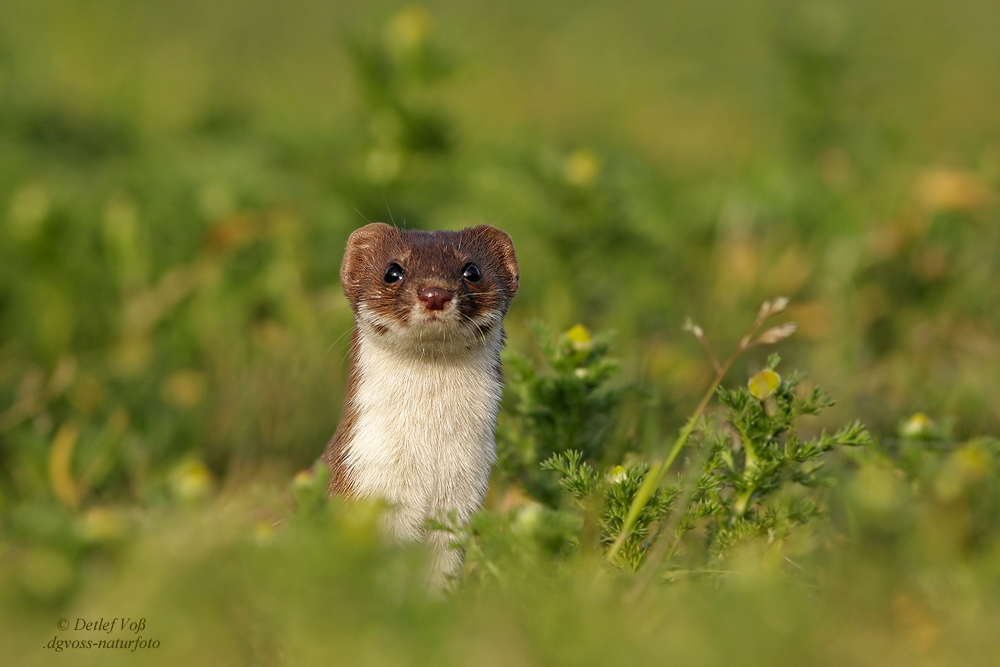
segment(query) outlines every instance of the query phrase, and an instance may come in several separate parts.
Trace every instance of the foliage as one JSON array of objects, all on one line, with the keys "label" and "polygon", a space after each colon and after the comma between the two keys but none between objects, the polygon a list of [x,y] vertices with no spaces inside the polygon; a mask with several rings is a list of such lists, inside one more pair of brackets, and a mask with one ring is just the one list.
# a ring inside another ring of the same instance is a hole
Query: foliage
[{"label": "foliage", "polygon": [[[586,510],[591,503],[595,504],[600,518],[600,542],[602,546],[608,547],[622,530],[629,510],[650,468],[649,463],[633,462],[626,466],[617,465],[602,476],[589,463],[581,462],[579,452],[571,450],[561,454],[556,454],[542,464],[543,469],[561,473],[560,485],[572,494],[580,508]],[[680,492],[680,484],[656,490],[644,507],[624,544],[618,562],[633,568],[640,564],[650,544],[651,531],[661,522],[665,520]]]},{"label": "foliage", "polygon": [[[702,446],[707,448],[707,462],[691,500],[697,508],[690,519],[681,521],[680,528],[693,527],[693,520],[701,516],[710,517],[708,552],[718,558],[748,537],[763,537],[769,542],[782,541],[796,525],[805,523],[822,513],[818,498],[798,492],[798,487],[812,488],[824,484],[822,456],[837,446],[872,445],[872,440],[866,429],[856,420],[831,434],[823,433],[813,439],[800,437],[798,421],[802,415],[818,415],[822,409],[834,405],[818,387],[803,397],[796,394],[801,377],[794,373],[766,396],[754,395],[751,389],[741,387],[735,390],[718,389],[719,400],[726,409],[722,424]],[[774,371],[778,363],[778,355],[772,355],[767,362],[767,371]]]},{"label": "foliage", "polygon": [[[58,619],[142,616],[162,648],[142,656],[64,649],[81,664],[344,664],[467,664],[470,654],[509,664],[784,664],[992,664],[1000,615],[1000,444],[996,370],[1000,324],[996,51],[996,7],[983,2],[913,0],[901,22],[887,2],[744,3],[724,13],[707,3],[639,3],[622,12],[592,3],[438,3],[441,11],[321,2],[96,2],[8,0],[0,4],[0,611],[4,661],[38,665],[53,638],[84,639],[88,633],[58,630]],[[379,506],[328,500],[324,467],[310,467],[337,424],[351,319],[336,275],[347,235],[368,218],[426,230],[496,223],[515,239],[523,281],[508,318],[507,393],[498,433],[501,461],[484,508],[466,528],[446,526],[467,554],[462,578],[444,600],[428,598],[421,582],[426,553],[379,539]],[[737,336],[739,320],[772,294],[786,294],[799,334],[782,345],[783,368],[804,368],[840,402],[834,408],[800,376],[749,354],[707,364],[679,326],[689,312],[724,339]],[[558,332],[580,322],[615,339],[574,328],[560,337],[526,324],[539,319]]]},{"label": "foliage", "polygon": [[[799,417],[817,414],[834,403],[817,387],[801,397],[797,391],[801,378],[794,373],[782,381],[775,372],[780,357],[771,355],[764,370],[753,377],[747,386],[730,390],[720,387],[717,394],[725,412],[708,417],[694,433],[694,451],[678,482],[655,489],[632,527],[626,529],[626,519],[650,469],[650,463],[635,461],[599,472],[576,450],[555,453],[541,464],[542,469],[560,473],[559,485],[575,498],[579,508],[594,511],[600,518],[600,543],[607,548],[624,529],[627,538],[614,557],[617,564],[637,570],[657,538],[672,540],[671,552],[675,551],[686,533],[700,526],[702,537],[697,553],[706,554],[708,561],[691,567],[710,567],[755,537],[769,544],[781,544],[793,528],[823,514],[820,497],[805,491],[827,482],[821,475],[824,454],[838,446],[872,445],[871,437],[861,424],[856,421],[834,432],[807,439],[799,435]],[[773,375],[775,383],[761,390],[759,377]],[[670,527],[661,538],[664,526]]]},{"label": "foliage", "polygon": [[540,501],[553,505],[558,501],[557,480],[541,471],[550,469],[538,465],[556,454],[573,450],[582,460],[595,461],[614,447],[607,441],[613,436],[617,411],[623,399],[624,388],[610,386],[609,381],[620,368],[619,363],[607,355],[609,336],[595,338],[581,325],[573,328],[554,341],[550,329],[537,322],[533,327],[546,365],[539,369],[526,355],[508,351],[504,356],[509,369],[507,387],[509,405],[498,435],[499,466]]}]

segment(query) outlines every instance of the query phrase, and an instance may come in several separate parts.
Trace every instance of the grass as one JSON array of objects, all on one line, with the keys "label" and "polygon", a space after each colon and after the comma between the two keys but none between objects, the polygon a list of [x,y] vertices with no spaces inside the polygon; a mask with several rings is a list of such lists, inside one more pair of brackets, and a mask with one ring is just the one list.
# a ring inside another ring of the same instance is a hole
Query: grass
[{"label": "grass", "polygon": [[[573,664],[671,661],[698,664],[986,664],[996,651],[1000,409],[997,400],[1000,149],[995,85],[997,10],[980,3],[913,2],[904,17],[889,3],[732,3],[724,11],[690,2],[612,12],[598,3],[373,5],[352,9],[316,2],[284,3],[33,3],[11,0],[0,7],[0,643],[16,664],[161,664]],[[428,598],[421,584],[421,550],[383,544],[375,529],[376,508],[325,500],[322,470],[310,468],[337,424],[351,316],[336,277],[347,234],[368,219],[433,229],[494,222],[513,235],[522,269],[521,289],[508,318],[507,392],[497,436],[501,457],[484,510],[454,537],[467,550],[464,577],[445,598]],[[777,343],[781,364],[756,348],[723,365],[702,349],[732,350],[762,302],[781,295],[791,300],[770,326],[796,322],[796,334]],[[48,649],[50,640],[100,640],[76,620],[146,619],[140,634],[157,648]],[[697,337],[682,329],[687,316],[698,320]],[[820,386],[837,402],[811,401]]]}]

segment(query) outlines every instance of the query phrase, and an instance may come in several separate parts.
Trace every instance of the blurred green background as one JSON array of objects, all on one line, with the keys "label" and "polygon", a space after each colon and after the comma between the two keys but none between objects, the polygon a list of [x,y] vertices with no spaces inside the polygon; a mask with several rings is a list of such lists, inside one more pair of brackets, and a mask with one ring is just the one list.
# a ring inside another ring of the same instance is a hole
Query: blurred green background
[{"label": "blurred green background", "polygon": [[[680,327],[692,315],[719,350],[731,347],[764,299],[788,295],[799,332],[781,348],[786,365],[804,370],[839,401],[813,428],[858,417],[891,446],[902,423],[921,412],[942,447],[1000,429],[1000,6],[984,0],[644,2],[370,2],[1,0],[0,13],[0,558],[13,588],[23,628],[49,627],[63,605],[89,605],[96,615],[117,613],[94,592],[107,583],[111,601],[149,584],[140,565],[80,565],[72,525],[99,531],[119,514],[160,517],[150,549],[170,551],[214,533],[178,509],[190,498],[262,488],[273,496],[318,456],[338,423],[351,318],[336,275],[347,235],[370,219],[429,230],[492,223],[512,234],[521,266],[521,288],[507,321],[511,348],[531,349],[528,321],[612,331],[626,381],[645,387],[650,417],[665,434],[675,432],[712,377],[699,344]],[[410,601],[392,613],[430,619],[418,633],[476,621]],[[221,624],[220,656],[253,645],[254,626]],[[557,622],[535,636],[519,664],[531,664],[565,628]],[[487,648],[521,632],[514,623],[475,640]],[[752,355],[732,372],[737,383],[764,363]],[[247,650],[262,665],[283,655],[270,645]],[[353,571],[349,553],[336,571],[302,569],[326,578]],[[358,655],[355,662],[406,662],[417,657]],[[305,535],[302,559],[319,559],[317,537]],[[180,573],[185,592],[202,588],[201,575]],[[48,654],[26,649],[26,660],[44,664]],[[271,577],[269,595],[281,596],[281,577]]]}]

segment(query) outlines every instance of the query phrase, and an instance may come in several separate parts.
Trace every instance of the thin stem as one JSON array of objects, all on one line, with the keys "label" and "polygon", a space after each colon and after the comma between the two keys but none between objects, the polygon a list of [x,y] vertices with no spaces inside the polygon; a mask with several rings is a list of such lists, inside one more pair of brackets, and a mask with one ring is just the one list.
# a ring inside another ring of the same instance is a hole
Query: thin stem
[{"label": "thin stem", "polygon": [[[657,532],[650,541],[651,547],[649,555],[646,559],[633,587],[625,600],[633,601],[641,595],[654,577],[659,563],[666,558],[672,558],[677,551],[681,540],[686,531],[681,525],[689,508],[691,500],[696,491],[697,475],[689,475],[685,480],[674,511],[669,520],[662,522]],[[706,447],[689,465],[689,469],[698,470],[702,469],[712,451]],[[660,535],[673,534],[673,539],[668,541]]]},{"label": "thin stem", "polygon": [[659,487],[670,468],[680,453],[704,412],[718,387],[734,362],[749,346],[753,336],[770,314],[770,304],[765,303],[750,329],[741,340],[736,349],[721,368],[717,368],[717,373],[692,415],[685,424],[664,461],[652,466],[634,498],[621,530],[605,556],[607,561],[613,562],[630,534],[649,500]]},{"label": "thin stem", "polygon": [[714,370],[718,373],[721,372],[721,367],[706,339],[702,336],[697,336],[698,339],[709,358]]}]

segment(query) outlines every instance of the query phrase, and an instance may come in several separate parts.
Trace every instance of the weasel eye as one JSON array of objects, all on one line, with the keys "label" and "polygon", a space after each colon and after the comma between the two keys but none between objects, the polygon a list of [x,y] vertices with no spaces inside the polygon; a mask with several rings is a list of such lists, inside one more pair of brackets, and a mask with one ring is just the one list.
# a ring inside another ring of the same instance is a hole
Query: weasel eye
[{"label": "weasel eye", "polygon": [[462,277],[469,282],[478,282],[481,278],[481,273],[478,267],[473,263],[469,263],[464,268]]},{"label": "weasel eye", "polygon": [[386,270],[383,279],[385,283],[390,284],[395,283],[403,279],[404,273],[403,269],[397,264],[392,262]]}]

